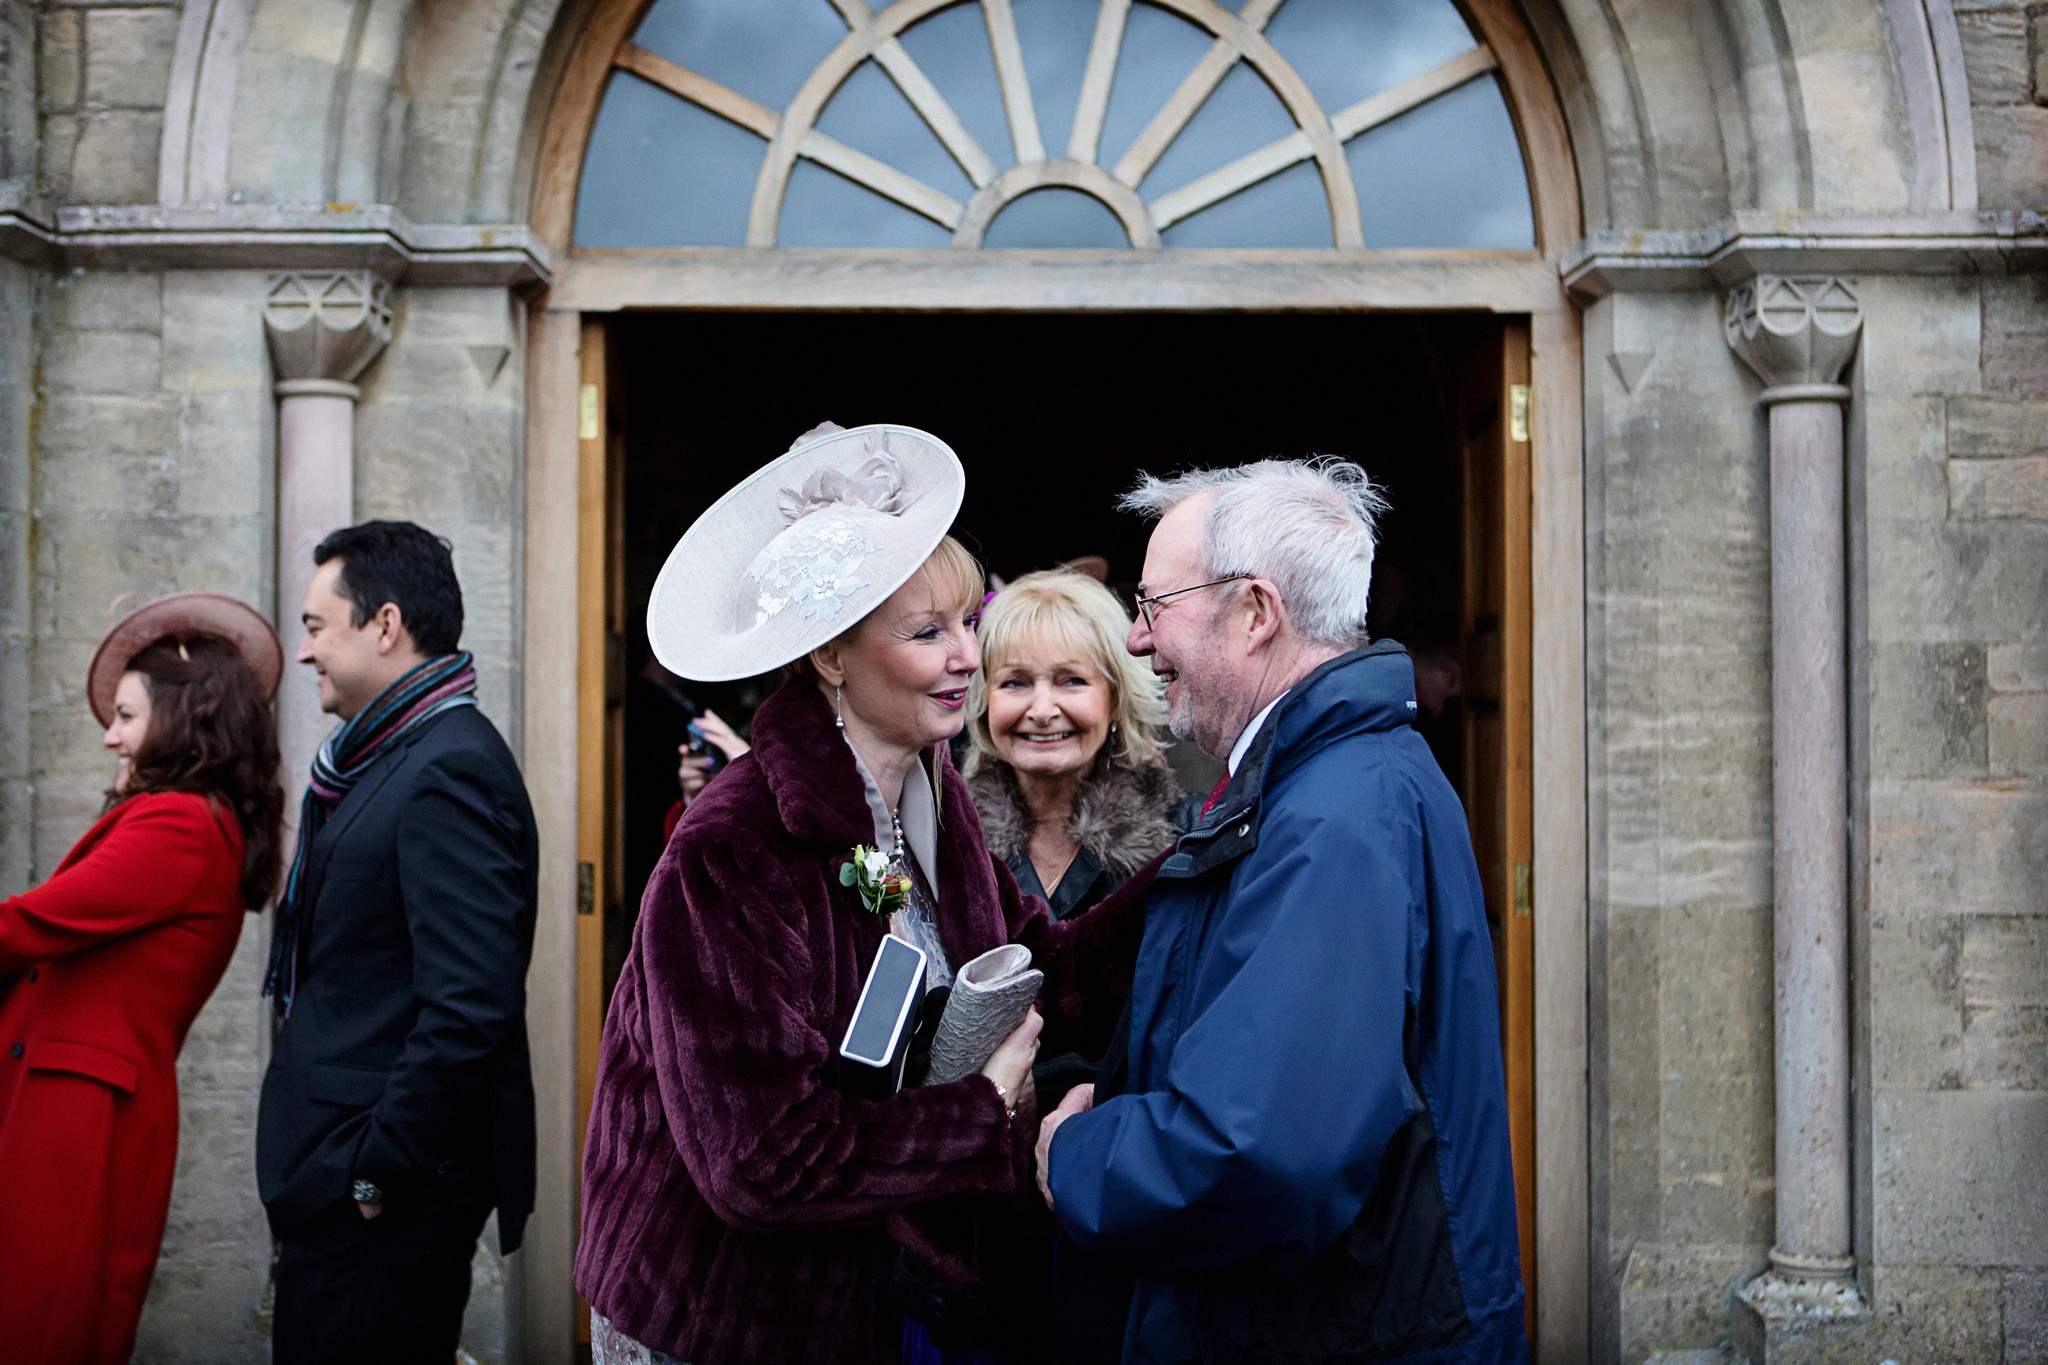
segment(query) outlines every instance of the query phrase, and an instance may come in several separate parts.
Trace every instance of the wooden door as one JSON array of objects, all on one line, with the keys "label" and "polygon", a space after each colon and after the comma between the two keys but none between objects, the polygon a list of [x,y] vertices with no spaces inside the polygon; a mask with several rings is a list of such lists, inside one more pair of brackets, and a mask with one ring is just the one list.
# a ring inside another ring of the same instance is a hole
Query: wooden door
[{"label": "wooden door", "polygon": [[1527,321],[1510,320],[1484,338],[1468,364],[1458,396],[1463,488],[1462,600],[1464,766],[1462,785],[1493,936],[1500,991],[1502,1035],[1523,1270],[1532,1337],[1535,1311],[1535,1170],[1532,772],[1530,346]]},{"label": "wooden door", "polygon": [[[578,1172],[593,1099],[606,1000],[606,926],[617,922],[623,880],[622,789],[624,722],[622,666],[624,571],[622,548],[623,433],[617,415],[616,359],[605,324],[587,316],[580,337],[578,512],[578,888],[576,934],[577,1109],[575,1147]],[[578,1299],[578,1341],[588,1343],[588,1308]]]}]

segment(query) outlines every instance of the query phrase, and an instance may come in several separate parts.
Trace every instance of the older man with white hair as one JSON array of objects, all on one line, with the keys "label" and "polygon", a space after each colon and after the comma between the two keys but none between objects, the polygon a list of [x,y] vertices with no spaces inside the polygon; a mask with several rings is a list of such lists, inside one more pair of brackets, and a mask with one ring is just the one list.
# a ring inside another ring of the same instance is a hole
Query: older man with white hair
[{"label": "older man with white hair", "polygon": [[[1154,882],[1128,1015],[1096,1088],[1079,1087],[1042,1124],[1039,1181],[1076,1249],[1135,1277],[1127,1311],[1093,1312],[1107,1340],[1067,1342],[1067,1355],[1141,1362],[1316,1361],[1515,1362],[1528,1359],[1492,950],[1461,803],[1415,731],[1413,668],[1398,644],[1367,642],[1366,620],[1380,496],[1356,464],[1273,461],[1140,482],[1124,506],[1157,517],[1129,647],[1166,680],[1173,732],[1229,764],[1229,775]],[[1061,1295],[1089,1290],[1063,1272]]]}]

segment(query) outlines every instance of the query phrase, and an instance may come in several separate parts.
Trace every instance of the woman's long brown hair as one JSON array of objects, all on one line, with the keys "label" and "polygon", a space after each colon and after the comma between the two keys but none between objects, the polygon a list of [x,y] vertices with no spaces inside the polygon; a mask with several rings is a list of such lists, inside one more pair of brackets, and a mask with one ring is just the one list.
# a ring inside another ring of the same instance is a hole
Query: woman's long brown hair
[{"label": "woman's long brown hair", "polygon": [[126,791],[109,794],[107,808],[144,793],[189,792],[213,797],[234,813],[245,841],[240,890],[246,908],[258,912],[276,891],[281,865],[283,791],[278,781],[279,749],[275,717],[252,670],[231,645],[215,637],[196,635],[160,640],[140,651],[126,668],[142,676],[150,694],[150,715],[145,736],[133,755]]}]

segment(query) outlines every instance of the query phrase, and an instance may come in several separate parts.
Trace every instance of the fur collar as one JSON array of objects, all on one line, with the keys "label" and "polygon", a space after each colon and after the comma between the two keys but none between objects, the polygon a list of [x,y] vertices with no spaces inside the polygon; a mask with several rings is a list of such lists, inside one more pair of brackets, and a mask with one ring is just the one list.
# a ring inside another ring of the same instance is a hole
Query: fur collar
[{"label": "fur collar", "polygon": [[[1111,767],[1082,781],[1069,822],[1069,834],[1119,880],[1128,877],[1176,838],[1170,815],[1182,794],[1170,770],[1163,765],[1138,769]],[[990,851],[1005,859],[1026,853],[1032,822],[1012,769],[1007,764],[990,761],[966,783],[980,814]]]}]

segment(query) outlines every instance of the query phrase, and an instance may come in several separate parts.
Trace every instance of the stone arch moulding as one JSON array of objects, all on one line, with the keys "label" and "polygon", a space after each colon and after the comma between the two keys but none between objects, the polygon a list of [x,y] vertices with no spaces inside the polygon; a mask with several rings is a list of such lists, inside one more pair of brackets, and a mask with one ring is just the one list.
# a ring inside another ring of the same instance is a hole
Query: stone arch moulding
[{"label": "stone arch moulding", "polygon": [[1912,208],[1918,211],[1973,211],[1978,208],[1973,121],[1959,33],[1952,0],[1885,0],[1885,14],[1913,149]]},{"label": "stone arch moulding", "polygon": [[[1490,49],[1523,154],[1538,252],[1553,260],[1582,234],[1578,171],[1563,108],[1543,56],[1512,0],[1462,0],[1459,6],[1485,48]],[[536,155],[530,223],[552,252],[570,251],[581,164],[611,72],[634,62],[630,39],[653,0],[598,0],[577,33],[556,35],[566,48],[559,82],[544,115]],[[779,145],[804,132],[839,83],[868,52],[853,36],[797,96],[789,112],[802,126],[778,132],[751,214],[752,239],[765,240],[795,151]],[[978,195],[961,230],[961,244],[974,245],[1003,202],[1040,185],[1065,184],[1094,193],[1102,190],[1081,166],[1047,161],[1031,184],[1005,184],[998,195]],[[1339,244],[1357,241],[1357,224],[1345,219],[1350,175],[1337,148],[1316,146],[1309,155],[1326,177],[1341,180],[1347,196],[1331,195]],[[881,38],[957,0],[901,0],[872,7]],[[1229,18],[1205,0],[1149,0],[1167,9],[1217,20]],[[1132,208],[1111,191],[1101,197],[1127,226],[1134,226]],[[1133,241],[1143,241],[1149,232],[1137,229]]]},{"label": "stone arch moulding", "polygon": [[158,200],[165,205],[224,203],[229,199],[229,155],[236,90],[255,0],[190,0],[182,13],[171,68],[160,148]]}]

